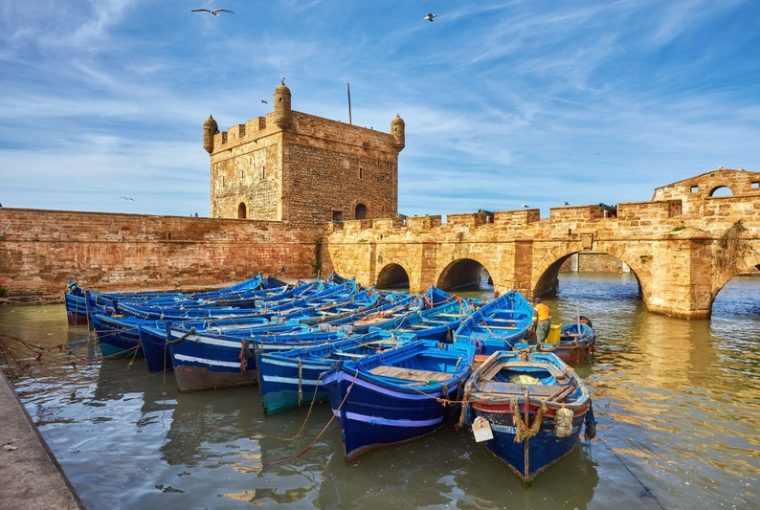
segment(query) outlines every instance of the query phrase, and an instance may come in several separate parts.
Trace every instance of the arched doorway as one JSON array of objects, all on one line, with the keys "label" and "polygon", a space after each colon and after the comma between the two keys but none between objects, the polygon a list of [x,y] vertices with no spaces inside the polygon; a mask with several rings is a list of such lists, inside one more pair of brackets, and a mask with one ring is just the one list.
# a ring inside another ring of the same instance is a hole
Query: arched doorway
[{"label": "arched doorway", "polygon": [[385,266],[378,275],[376,283],[376,287],[379,289],[409,289],[410,283],[409,276],[406,270],[401,265],[394,263],[392,263]]},{"label": "arched doorway", "polygon": [[354,219],[361,220],[365,219],[367,218],[368,210],[366,205],[362,203],[358,203],[355,208],[354,215]]},{"label": "arched doorway", "polygon": [[238,206],[238,216],[236,216],[240,219],[246,219],[247,215],[247,211],[245,203],[241,202]]},{"label": "arched doorway", "polygon": [[450,291],[454,290],[463,291],[493,291],[493,284],[491,276],[483,264],[473,259],[465,258],[459,259],[447,265],[439,275],[436,286],[443,290]]}]

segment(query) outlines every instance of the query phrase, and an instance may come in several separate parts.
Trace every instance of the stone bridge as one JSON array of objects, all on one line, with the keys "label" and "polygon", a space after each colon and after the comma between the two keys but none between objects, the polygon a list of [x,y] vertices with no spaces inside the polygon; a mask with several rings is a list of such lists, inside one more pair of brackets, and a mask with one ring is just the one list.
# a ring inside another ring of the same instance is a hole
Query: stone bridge
[{"label": "stone bridge", "polygon": [[752,271],[760,266],[760,172],[719,169],[655,189],[652,201],[618,204],[616,214],[594,205],[551,208],[549,218],[541,218],[538,209],[469,214],[449,214],[445,223],[440,216],[429,216],[349,221],[328,227],[327,248],[332,266],[340,274],[354,276],[362,283],[383,286],[408,281],[410,290],[419,291],[433,284],[444,289],[453,289],[477,280],[484,267],[499,292],[516,289],[530,297],[549,294],[555,290],[560,266],[573,254],[586,251],[607,253],[626,263],[638,279],[644,304],[649,311],[687,318],[709,318],[713,301],[720,290],[734,276]]}]

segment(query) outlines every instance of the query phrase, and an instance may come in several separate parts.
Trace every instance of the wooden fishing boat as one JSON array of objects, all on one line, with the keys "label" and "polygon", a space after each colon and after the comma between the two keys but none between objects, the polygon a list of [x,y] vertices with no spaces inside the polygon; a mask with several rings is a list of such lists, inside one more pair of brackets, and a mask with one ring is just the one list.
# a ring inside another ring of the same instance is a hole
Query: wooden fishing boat
[{"label": "wooden fishing boat", "polygon": [[566,363],[570,365],[577,365],[591,358],[593,355],[595,347],[595,333],[592,327],[588,324],[581,322],[563,326],[561,330],[558,343],[541,342],[537,346],[537,350],[543,352],[550,352],[555,354]]},{"label": "wooden fishing boat", "polygon": [[455,341],[472,342],[476,348],[476,363],[480,363],[494,352],[504,350],[511,350],[516,343],[526,338],[532,325],[533,307],[519,292],[509,291],[496,299],[489,302],[466,318],[460,325],[454,335]]},{"label": "wooden fishing boat", "polygon": [[466,299],[461,301],[451,300],[425,310],[421,310],[388,320],[375,326],[399,334],[410,334],[420,340],[444,341],[452,342],[452,332],[456,330],[461,323],[472,311],[469,303]]},{"label": "wooden fishing boat", "polygon": [[285,351],[269,352],[258,352],[256,363],[258,369],[259,387],[265,412],[269,415],[298,407],[327,400],[327,389],[319,383],[321,375],[336,365],[339,361],[354,359],[373,354],[399,345],[414,338],[407,335],[397,335],[386,331],[378,330],[370,333],[343,340],[306,347],[301,347]]},{"label": "wooden fishing boat", "polygon": [[[259,351],[263,353],[289,350],[300,346],[313,345],[337,340],[343,334],[339,331],[309,331],[309,326],[300,324],[270,325],[260,329],[266,331],[258,334],[237,337],[229,334],[215,334],[209,330],[201,331],[170,328],[166,342],[170,350],[175,378],[179,391],[193,391],[256,384],[258,380],[255,352]],[[277,328],[292,328],[288,333]]]},{"label": "wooden fishing boat", "polygon": [[355,281],[351,280],[344,283],[324,285],[317,283],[319,290],[315,292],[282,301],[276,299],[274,303],[267,302],[252,308],[244,308],[224,306],[218,307],[214,305],[190,308],[171,306],[162,306],[138,305],[122,302],[116,302],[116,311],[125,315],[131,315],[148,319],[160,319],[176,321],[191,319],[240,316],[258,316],[272,318],[276,316],[281,320],[306,312],[315,308],[349,300],[356,294],[358,287]]},{"label": "wooden fishing boat", "polygon": [[593,437],[595,426],[591,400],[586,386],[570,367],[552,353],[503,351],[493,353],[470,377],[465,387],[462,421],[471,425],[477,441],[484,442],[486,447],[509,466],[524,482],[529,483],[535,476],[571,451],[578,443],[584,423],[587,437]]},{"label": "wooden fishing boat", "polygon": [[327,389],[333,412],[340,420],[346,458],[350,460],[373,448],[414,439],[432,432],[442,425],[454,408],[441,403],[438,399],[456,399],[470,371],[474,350],[472,345],[464,343],[447,344],[418,340],[384,352],[350,361],[342,361],[321,377]]},{"label": "wooden fishing boat", "polygon": [[88,324],[89,316],[98,311],[98,307],[108,307],[112,310],[116,300],[125,300],[133,302],[171,302],[176,303],[184,301],[203,300],[212,299],[247,291],[252,289],[273,288],[284,285],[285,283],[270,277],[264,280],[260,273],[253,277],[233,285],[217,290],[185,294],[181,292],[129,292],[111,293],[92,291],[88,291],[73,280],[68,281],[65,293],[65,302],[67,313],[67,318],[70,325],[81,324]]}]

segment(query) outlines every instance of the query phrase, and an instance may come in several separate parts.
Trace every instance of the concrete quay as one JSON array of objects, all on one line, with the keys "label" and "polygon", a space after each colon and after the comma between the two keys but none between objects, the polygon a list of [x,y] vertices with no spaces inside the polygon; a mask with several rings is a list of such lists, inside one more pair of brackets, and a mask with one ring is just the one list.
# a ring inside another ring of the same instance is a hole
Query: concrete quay
[{"label": "concrete quay", "polygon": [[59,510],[84,509],[83,505],[64,473],[4,374],[0,371],[0,448],[0,510],[55,509]]}]

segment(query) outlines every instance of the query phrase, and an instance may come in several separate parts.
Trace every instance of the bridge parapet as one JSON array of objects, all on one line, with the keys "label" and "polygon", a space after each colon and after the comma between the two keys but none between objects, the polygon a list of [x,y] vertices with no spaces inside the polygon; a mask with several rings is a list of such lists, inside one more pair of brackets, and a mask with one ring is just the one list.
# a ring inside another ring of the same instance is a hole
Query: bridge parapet
[{"label": "bridge parapet", "polygon": [[494,224],[501,225],[508,227],[523,226],[540,221],[540,209],[522,209],[518,210],[498,211],[494,212]]},{"label": "bridge parapet", "polygon": [[677,216],[682,214],[682,200],[664,200],[662,201],[632,202],[618,204],[617,211],[617,215],[620,220],[662,220]]},{"label": "bridge parapet", "polygon": [[549,219],[552,222],[566,222],[589,221],[605,218],[603,210],[599,206],[593,205],[589,205],[587,206],[568,206],[555,208],[551,208]]},{"label": "bridge parapet", "polygon": [[454,226],[459,226],[476,227],[488,223],[488,216],[484,213],[462,213],[458,214],[451,214],[447,215],[447,225]]},{"label": "bridge parapet", "polygon": [[441,219],[441,215],[428,215],[424,216],[408,217],[406,221],[407,228],[411,231],[416,232],[420,232],[432,229],[441,226],[442,222]]}]

